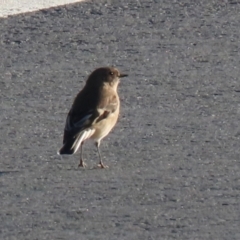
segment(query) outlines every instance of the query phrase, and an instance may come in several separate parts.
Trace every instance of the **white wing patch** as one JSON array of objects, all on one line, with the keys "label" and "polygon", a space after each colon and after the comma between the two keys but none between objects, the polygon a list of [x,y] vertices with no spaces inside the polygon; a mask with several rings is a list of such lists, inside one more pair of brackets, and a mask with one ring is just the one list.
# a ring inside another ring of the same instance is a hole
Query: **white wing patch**
[{"label": "white wing patch", "polygon": [[80,146],[82,142],[89,138],[94,134],[95,130],[93,129],[87,129],[83,131],[82,131],[78,136],[75,141],[72,147],[70,148],[73,149],[74,149],[74,152],[72,153],[76,153]]}]

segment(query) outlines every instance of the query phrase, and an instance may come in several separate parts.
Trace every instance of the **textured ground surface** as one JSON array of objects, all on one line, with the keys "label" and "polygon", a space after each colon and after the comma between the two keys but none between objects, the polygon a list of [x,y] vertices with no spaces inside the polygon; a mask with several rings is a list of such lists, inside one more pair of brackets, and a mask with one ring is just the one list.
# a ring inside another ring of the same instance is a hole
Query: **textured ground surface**
[{"label": "textured ground surface", "polygon": [[[0,239],[99,239],[103,240],[130,239],[150,240],[155,239],[225,239],[234,240],[240,239],[240,165],[239,161],[240,115],[240,54],[239,43],[240,7],[236,1],[167,1],[141,0],[99,1],[81,3],[0,20],[0,81],[1,101],[0,150],[1,154],[0,169]],[[77,169],[79,155],[61,158],[55,154],[61,144],[65,119],[74,97],[83,85],[87,75],[98,66],[114,65],[131,76],[122,80],[119,91],[122,101],[120,120],[112,133],[102,143],[103,160],[111,168],[104,170],[96,169],[97,159],[96,151],[91,143],[86,145],[85,154],[88,169]]]}]

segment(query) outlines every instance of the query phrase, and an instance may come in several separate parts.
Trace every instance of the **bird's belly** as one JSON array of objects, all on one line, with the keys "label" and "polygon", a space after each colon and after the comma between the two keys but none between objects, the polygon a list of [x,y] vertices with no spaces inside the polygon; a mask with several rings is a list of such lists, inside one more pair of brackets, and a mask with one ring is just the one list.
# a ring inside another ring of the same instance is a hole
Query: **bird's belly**
[{"label": "bird's belly", "polygon": [[117,118],[113,115],[114,116],[110,116],[105,119],[104,119],[99,122],[94,126],[95,130],[94,134],[90,137],[92,139],[98,141],[104,138],[112,129],[115,125],[117,121]]}]

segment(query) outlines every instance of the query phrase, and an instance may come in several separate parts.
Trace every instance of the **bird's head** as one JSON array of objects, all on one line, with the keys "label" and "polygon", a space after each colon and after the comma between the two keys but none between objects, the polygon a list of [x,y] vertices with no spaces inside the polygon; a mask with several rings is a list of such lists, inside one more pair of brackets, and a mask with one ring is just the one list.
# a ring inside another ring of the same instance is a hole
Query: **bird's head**
[{"label": "bird's head", "polygon": [[93,86],[100,86],[105,84],[109,84],[111,87],[116,88],[118,86],[120,78],[128,76],[127,74],[123,74],[119,72],[119,70],[113,67],[102,67],[104,68],[99,68],[92,72],[89,77],[87,81],[87,84],[89,84]]}]

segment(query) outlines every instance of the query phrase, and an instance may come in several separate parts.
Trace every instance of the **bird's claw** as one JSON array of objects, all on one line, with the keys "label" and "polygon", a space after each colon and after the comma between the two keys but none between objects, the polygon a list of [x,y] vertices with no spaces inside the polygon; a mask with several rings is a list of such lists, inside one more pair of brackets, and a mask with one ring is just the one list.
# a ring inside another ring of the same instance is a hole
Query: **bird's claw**
[{"label": "bird's claw", "polygon": [[104,164],[100,163],[99,162],[98,167],[103,169],[104,168],[110,168],[106,165],[102,165]]},{"label": "bird's claw", "polygon": [[78,166],[79,167],[83,167],[83,168],[87,167],[87,164],[85,163],[81,160]]}]

